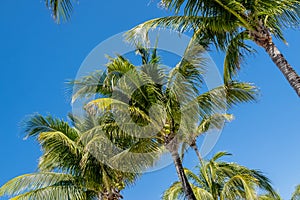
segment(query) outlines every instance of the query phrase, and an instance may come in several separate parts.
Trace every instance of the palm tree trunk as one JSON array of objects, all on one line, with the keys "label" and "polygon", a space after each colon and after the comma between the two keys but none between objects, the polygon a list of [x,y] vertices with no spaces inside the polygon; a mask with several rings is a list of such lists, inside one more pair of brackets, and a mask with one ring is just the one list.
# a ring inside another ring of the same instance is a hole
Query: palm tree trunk
[{"label": "palm tree trunk", "polygon": [[250,35],[253,36],[254,40],[255,43],[264,48],[272,60],[286,78],[290,85],[296,92],[299,97],[300,97],[300,78],[296,71],[295,71],[285,58],[281,53],[274,43],[271,35],[268,29],[262,25],[262,21],[260,27],[258,27],[258,31],[250,32]]},{"label": "palm tree trunk", "polygon": [[177,173],[180,180],[187,199],[190,200],[196,200],[196,198],[192,189],[184,172],[184,170],[181,159],[180,158],[178,151],[172,150],[174,151],[171,151],[172,156],[173,160],[176,170]]},{"label": "palm tree trunk", "polygon": [[266,44],[264,48],[273,61],[283,74],[288,81],[289,83],[294,89],[300,98],[300,78],[299,76],[296,72],[291,66],[285,58],[281,53],[273,42]]},{"label": "palm tree trunk", "polygon": [[198,145],[197,147],[196,141],[193,141],[190,145],[190,146],[195,152],[198,158],[201,165],[203,164],[203,159],[198,148]]}]

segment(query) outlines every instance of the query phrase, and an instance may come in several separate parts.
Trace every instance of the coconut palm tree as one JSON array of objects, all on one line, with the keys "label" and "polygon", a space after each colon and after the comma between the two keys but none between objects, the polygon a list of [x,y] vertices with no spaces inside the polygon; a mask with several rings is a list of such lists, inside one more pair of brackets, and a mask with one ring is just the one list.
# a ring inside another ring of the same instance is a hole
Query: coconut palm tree
[{"label": "coconut palm tree", "polygon": [[[134,136],[148,138],[152,141],[157,141],[163,150],[167,150],[171,155],[181,184],[185,194],[188,199],[196,199],[191,187],[184,172],[182,162],[178,152],[180,145],[184,142],[189,143],[190,135],[195,133],[202,119],[210,115],[233,105],[243,102],[252,101],[255,99],[257,92],[256,88],[251,84],[231,81],[225,85],[218,87],[206,92],[201,92],[201,88],[204,63],[202,54],[205,50],[195,42],[191,41],[181,61],[173,68],[169,72],[162,67],[156,49],[152,51],[146,48],[138,47],[137,52],[142,56],[142,67],[136,67],[125,58],[121,56],[110,59],[105,72],[95,72],[90,75],[74,81],[75,91],[73,97],[73,101],[80,98],[97,94],[98,98],[91,100],[84,108],[89,112],[95,114],[104,112],[111,112],[120,128],[125,132]],[[136,163],[132,158],[130,162]]]},{"label": "coconut palm tree", "polygon": [[[90,142],[88,138],[91,133],[96,131],[98,134],[98,138],[101,138],[97,127],[102,127],[102,139],[110,138],[113,133],[111,128],[104,123],[109,120],[109,116],[105,115],[97,118],[91,116],[81,119],[70,115],[73,126],[62,120],[54,118],[50,116],[44,117],[38,114],[31,117],[25,124],[25,130],[28,137],[36,136],[42,148],[43,152],[38,165],[39,171],[35,173],[22,175],[9,181],[0,188],[0,196],[11,196],[15,199],[25,200],[28,199],[63,199],[71,199],[86,200],[90,199],[113,200],[117,200],[122,198],[120,192],[124,187],[133,183],[139,175],[135,173],[121,171],[113,168],[106,163],[104,163],[96,157],[89,148]],[[114,136],[114,141],[120,146],[124,147],[128,146],[129,141],[132,143],[137,144],[138,140],[132,137],[128,138]],[[131,148],[138,149],[138,145],[134,145],[130,145]],[[151,144],[148,140],[146,144]],[[148,147],[143,144],[143,148]],[[103,149],[101,153],[105,153]]]},{"label": "coconut palm tree", "polygon": [[255,52],[247,41],[252,41],[265,50],[275,64],[280,70],[296,93],[300,96],[300,77],[281,53],[273,41],[274,37],[286,42],[283,35],[283,28],[299,28],[299,20],[300,14],[299,7],[300,5],[298,0],[281,0],[279,1],[267,0],[191,0],[187,1],[179,0],[162,0],[161,3],[164,7],[173,10],[174,8],[177,15],[182,7],[184,7],[184,15],[178,15],[160,18],[151,20],[140,25],[132,30],[129,35],[131,36],[138,33],[137,29],[144,28],[148,29],[158,26],[173,28],[181,32],[191,30],[202,39],[204,44],[211,43],[219,49],[225,52],[224,72],[226,79],[236,75],[237,71],[240,67],[241,62],[247,54]]},{"label": "coconut palm tree", "polygon": [[[272,199],[279,199],[277,194],[272,187],[268,178],[263,175],[260,171],[249,169],[245,167],[235,163],[230,163],[218,160],[221,158],[229,154],[225,152],[219,152],[214,155],[213,158],[207,161],[203,162],[203,164],[198,167],[199,171],[197,175],[191,171],[187,169],[184,169],[188,177],[193,189],[197,199],[218,200],[227,200],[244,199],[251,200],[258,199],[258,190],[267,192],[269,197]],[[184,195],[183,190],[179,182],[174,182],[171,187],[164,192],[163,199],[167,200],[184,199],[182,198]]]}]

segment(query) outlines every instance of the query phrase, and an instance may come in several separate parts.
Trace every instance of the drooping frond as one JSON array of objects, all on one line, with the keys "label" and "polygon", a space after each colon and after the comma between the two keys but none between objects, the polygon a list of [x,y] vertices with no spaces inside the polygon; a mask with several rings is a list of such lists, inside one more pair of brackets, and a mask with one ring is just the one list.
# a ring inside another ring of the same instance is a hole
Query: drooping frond
[{"label": "drooping frond", "polygon": [[214,113],[224,113],[228,109],[229,109],[233,106],[241,103],[252,102],[256,100],[258,95],[257,88],[253,85],[248,83],[232,81],[226,85],[221,86],[214,88],[209,91],[199,95],[196,99],[189,104],[184,107],[182,111],[187,110],[196,103],[199,105],[199,115],[203,117],[208,116]]},{"label": "drooping frond", "polygon": [[48,116],[44,117],[38,114],[34,114],[36,115],[31,116],[28,120],[24,121],[25,127],[25,132],[27,133],[27,137],[36,136],[40,143],[44,152],[44,153],[40,158],[39,165],[39,169],[43,171],[50,171],[56,168],[70,170],[75,170],[78,166],[78,160],[80,159],[81,147],[76,143],[79,138],[79,134],[74,128],[70,127],[68,123],[62,120]]},{"label": "drooping frond", "polygon": [[70,19],[70,16],[73,9],[72,0],[45,0],[46,6],[52,11],[52,15],[54,19],[58,24],[59,22],[60,24],[61,20],[65,20],[65,21]]},{"label": "drooping frond", "polygon": [[51,200],[56,199],[67,200],[71,199],[78,200],[83,200],[87,199],[87,195],[85,191],[81,188],[72,185],[70,186],[66,185],[52,186],[50,186],[45,188],[39,189],[22,194],[11,198],[11,200],[27,200],[31,199],[40,200]]},{"label": "drooping frond", "polygon": [[[185,169],[185,173],[192,187],[197,199],[224,199],[228,200],[243,199],[251,200],[260,199],[273,199],[280,200],[279,195],[275,192],[270,183],[269,179],[260,172],[256,170],[249,169],[243,166],[233,163],[226,162],[218,160],[222,158],[222,157],[230,154],[226,152],[219,152],[213,156],[213,158],[207,161],[203,161],[199,167],[201,173],[197,174],[193,173],[191,170]],[[175,182],[170,188],[165,191],[163,198],[168,200],[183,199],[183,193],[182,188],[179,182]],[[267,193],[263,196],[258,196],[259,192]]]},{"label": "drooping frond", "polygon": [[[14,199],[30,199],[29,197],[33,198],[34,196],[37,197],[43,193],[43,189],[47,188],[52,187],[58,190],[65,192],[68,186],[74,186],[75,183],[79,181],[78,177],[75,177],[69,174],[56,173],[52,172],[44,172],[46,173],[27,174],[17,177],[9,181],[0,188],[0,196],[6,195],[11,196],[18,196]],[[43,199],[42,196],[39,196],[39,199]],[[65,189],[63,188],[64,184],[66,187]],[[53,194],[56,192],[53,190]],[[23,193],[23,195],[19,195]],[[76,195],[76,193],[73,194]],[[60,193],[55,193],[58,194]]]},{"label": "drooping frond", "polygon": [[229,122],[233,120],[233,115],[227,114],[214,114],[208,117],[204,117],[201,122],[199,126],[198,127],[197,131],[197,135],[200,135],[212,129],[221,129],[223,126],[225,122]]},{"label": "drooping frond", "polygon": [[199,200],[203,199],[208,200],[212,200],[214,199],[212,195],[209,192],[202,188],[194,186],[195,185],[191,184],[193,190],[195,194],[195,197]]},{"label": "drooping frond", "polygon": [[160,144],[159,146],[158,142],[152,139],[148,139],[144,138],[146,139],[140,139],[134,144],[129,148],[120,152],[120,153],[112,157],[109,161],[109,162],[112,166],[123,170],[121,171],[127,172],[131,172],[140,174],[141,173],[151,167],[155,165],[157,161],[162,154],[164,149]]},{"label": "drooping frond", "polygon": [[26,137],[34,136],[38,136],[40,133],[45,132],[60,132],[64,134],[69,138],[72,140],[74,140],[78,137],[78,133],[71,127],[68,124],[68,123],[60,119],[54,118],[51,116],[47,116],[45,117],[39,114],[34,114],[27,119],[23,121],[24,126],[24,130],[27,135]]},{"label": "drooping frond", "polygon": [[255,52],[250,46],[245,43],[245,40],[250,39],[249,34],[245,31],[240,33],[230,40],[230,41],[227,47],[224,62],[224,82],[225,84],[229,82],[234,79],[235,75],[236,76],[241,64],[245,58],[247,54]]},{"label": "drooping frond", "polygon": [[78,141],[73,141],[61,132],[44,132],[39,135],[38,139],[42,147],[44,154],[40,157],[39,164],[39,169],[42,171],[49,171],[55,169],[59,169],[67,171],[74,171],[72,170],[80,171],[78,164],[80,160],[82,152],[82,147],[76,143]]},{"label": "drooping frond", "polygon": [[255,189],[255,185],[256,179],[253,177],[247,174],[237,174],[229,179],[224,185],[222,191],[221,195],[221,199],[240,199],[238,198],[244,199],[255,200],[257,195]]},{"label": "drooping frond", "polygon": [[264,195],[259,195],[258,200],[282,200],[282,199],[278,193],[274,198],[274,195],[270,194],[262,194]]},{"label": "drooping frond", "polygon": [[164,193],[162,199],[165,200],[170,200],[183,199],[185,195],[180,182],[176,182],[172,184]]},{"label": "drooping frond", "polygon": [[201,15],[207,17],[214,16],[214,15],[222,13],[224,18],[229,21],[231,19],[237,19],[245,26],[250,28],[251,27],[249,22],[245,19],[245,14],[247,10],[242,3],[241,3],[237,1],[227,1],[215,0],[211,1],[203,0],[190,0],[185,3],[185,1],[181,0],[162,0],[162,5],[163,5],[169,9],[172,10],[174,9],[177,14],[183,6],[184,8],[184,14],[189,16],[190,15],[195,16],[200,14]]},{"label": "drooping frond", "polygon": [[212,43],[218,48],[224,50],[229,43],[231,39],[240,32],[236,29],[239,25],[238,21],[234,20],[228,20],[221,15],[219,16],[204,17],[198,16],[172,16],[153,19],[145,22],[135,27],[127,32],[127,38],[129,41],[134,39],[142,34],[152,29],[159,28],[167,28],[176,31],[180,33],[184,32],[193,31],[194,33],[194,38],[198,38],[198,45],[202,45],[204,48],[208,48],[208,45]]},{"label": "drooping frond", "polygon": [[105,84],[104,80],[108,77],[107,76],[106,72],[100,71],[96,71],[88,75],[81,78],[82,79],[66,82],[68,83],[68,87],[71,87],[72,93],[72,103],[74,103],[77,99],[85,97],[90,97],[97,94],[107,95],[110,94],[111,88],[110,90],[109,85]]},{"label": "drooping frond", "polygon": [[293,192],[291,200],[299,200],[300,198],[300,185],[299,185],[295,187],[295,191]]}]

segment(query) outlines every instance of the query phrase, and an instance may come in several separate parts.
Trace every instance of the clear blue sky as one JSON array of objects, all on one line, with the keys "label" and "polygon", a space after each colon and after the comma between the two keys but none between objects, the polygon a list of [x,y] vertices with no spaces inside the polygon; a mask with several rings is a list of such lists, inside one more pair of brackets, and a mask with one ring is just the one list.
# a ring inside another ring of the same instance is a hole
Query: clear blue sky
[{"label": "clear blue sky", "polygon": [[[65,80],[74,78],[80,65],[89,52],[99,43],[109,37],[120,32],[125,31],[146,20],[168,14],[166,12],[157,8],[156,2],[149,4],[149,0],[116,1],[82,0],[76,7],[70,23],[57,25],[52,20],[48,11],[45,7],[43,1],[2,0],[0,22],[1,26],[0,39],[1,76],[0,80],[1,108],[1,130],[0,151],[1,155],[0,176],[0,185],[18,175],[35,171],[40,153],[39,147],[33,139],[24,141],[19,122],[27,115],[37,112],[44,114],[50,113],[59,117],[64,117],[71,109],[68,97],[65,93]],[[299,124],[300,103],[299,99],[283,77],[263,51],[258,48],[260,54],[249,59],[240,74],[240,79],[254,82],[261,90],[261,96],[258,103],[243,105],[231,111],[237,119],[226,126],[218,143],[212,153],[223,150],[229,151],[235,155],[231,160],[255,169],[260,169],[268,175],[284,199],[288,199],[296,184],[300,184],[300,139]],[[162,170],[147,174],[138,181],[134,187],[127,189],[124,193],[125,200],[154,200],[159,198],[164,190],[177,178],[174,167],[170,166]],[[289,46],[276,42],[289,61],[300,74],[299,44],[300,45],[299,31],[285,31]],[[222,67],[222,57],[216,53],[211,54],[218,66]],[[188,165],[192,166],[196,161],[192,158]]]}]

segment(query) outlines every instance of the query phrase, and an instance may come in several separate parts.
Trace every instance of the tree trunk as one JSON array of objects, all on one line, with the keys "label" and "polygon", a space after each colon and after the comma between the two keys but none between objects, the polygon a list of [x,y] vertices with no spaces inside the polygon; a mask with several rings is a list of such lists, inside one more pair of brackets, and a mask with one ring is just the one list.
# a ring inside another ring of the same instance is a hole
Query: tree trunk
[{"label": "tree trunk", "polygon": [[272,60],[280,70],[288,81],[290,85],[291,85],[298,95],[300,98],[300,78],[298,74],[296,72],[291,66],[285,58],[281,53],[273,42],[272,42],[270,43],[269,43],[264,47],[267,53],[268,53]]},{"label": "tree trunk", "polygon": [[195,152],[199,160],[201,165],[203,164],[203,160],[199,150],[197,146],[196,141],[193,141],[190,145],[190,146]]},{"label": "tree trunk", "polygon": [[177,173],[180,180],[182,184],[183,189],[187,199],[190,200],[196,200],[196,198],[192,189],[184,172],[184,168],[183,167],[182,162],[179,155],[177,151],[174,150],[171,152],[173,160],[176,170]]},{"label": "tree trunk", "polygon": [[254,38],[254,42],[260,46],[263,47],[270,57],[275,64],[286,78],[290,85],[296,92],[299,98],[300,96],[300,78],[296,71],[295,71],[285,58],[281,53],[274,43],[271,35],[268,29],[261,23],[259,28],[258,26],[258,31],[250,32],[250,35]]},{"label": "tree trunk", "polygon": [[123,199],[123,197],[120,193],[120,191],[115,189],[113,189],[109,192],[105,192],[99,193],[98,198],[98,200],[118,200]]}]

